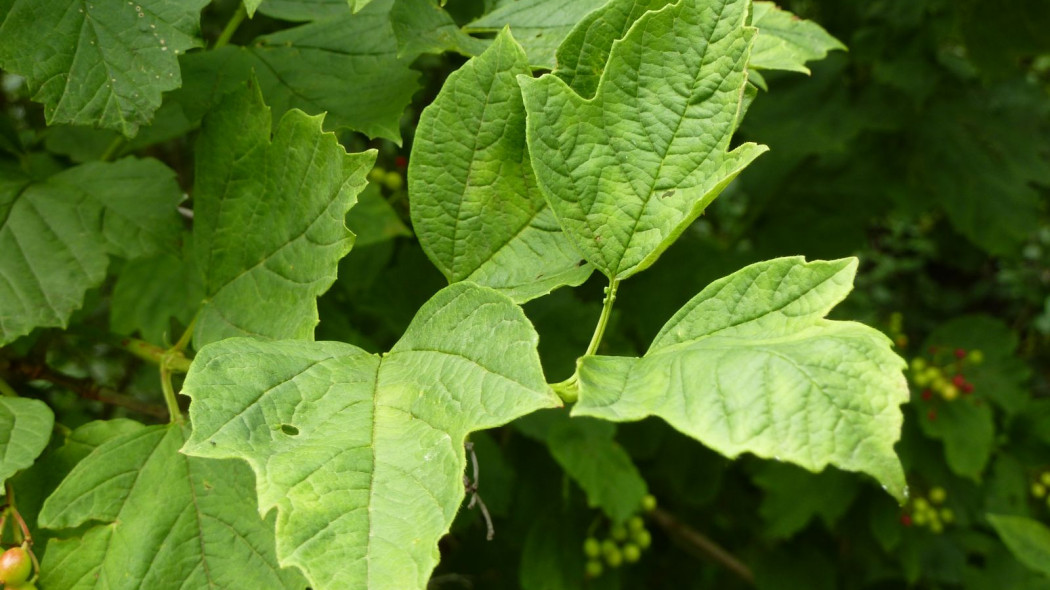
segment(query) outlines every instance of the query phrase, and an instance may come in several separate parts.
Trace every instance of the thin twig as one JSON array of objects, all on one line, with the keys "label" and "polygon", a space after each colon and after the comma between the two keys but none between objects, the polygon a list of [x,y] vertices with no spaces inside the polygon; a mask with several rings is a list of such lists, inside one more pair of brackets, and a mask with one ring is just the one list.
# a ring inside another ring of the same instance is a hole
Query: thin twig
[{"label": "thin twig", "polygon": [[123,407],[142,414],[163,418],[169,418],[167,410],[161,406],[145,403],[130,397],[100,386],[89,379],[74,378],[58,372],[43,364],[35,364],[19,360],[11,360],[8,369],[26,381],[41,380],[49,382],[69,390],[80,397],[112,405]]},{"label": "thin twig", "polygon": [[490,541],[494,538],[495,531],[491,516],[486,506],[478,493],[479,473],[479,466],[473,443],[466,441],[464,445],[466,450],[470,455],[473,467],[473,482],[465,473],[463,477],[463,482],[466,492],[471,494],[471,499],[467,507],[468,509],[472,509],[477,505],[481,512],[485,521],[487,529],[486,539]]},{"label": "thin twig", "polygon": [[669,513],[657,507],[649,513],[653,520],[671,536],[686,548],[691,550],[717,562],[749,584],[754,584],[754,575],[749,568],[732,554],[706,536],[680,521]]}]

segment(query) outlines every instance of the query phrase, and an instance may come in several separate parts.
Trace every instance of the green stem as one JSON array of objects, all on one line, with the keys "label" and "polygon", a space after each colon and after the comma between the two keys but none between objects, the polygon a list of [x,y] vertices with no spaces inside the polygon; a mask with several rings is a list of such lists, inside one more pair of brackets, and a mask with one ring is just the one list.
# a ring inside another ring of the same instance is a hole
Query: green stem
[{"label": "green stem", "polygon": [[100,157],[100,161],[105,162],[112,161],[126,145],[127,141],[125,137],[121,135],[115,138],[106,149],[104,153]]},{"label": "green stem", "polygon": [[171,371],[166,362],[162,362],[160,366],[160,372],[161,384],[163,395],[169,414],[170,422],[181,425],[184,424],[184,419],[178,404],[172,383],[171,375]]},{"label": "green stem", "polygon": [[166,365],[170,371],[182,373],[188,372],[191,361],[181,354],[181,350],[175,349],[171,355],[168,350],[154,344],[133,338],[123,338],[118,341],[118,346],[131,354],[156,365]]},{"label": "green stem", "polygon": [[609,285],[605,291],[605,298],[603,302],[603,306],[599,320],[584,356],[590,356],[595,354],[600,344],[608,323],[615,300],[619,282],[617,279],[611,279]]},{"label": "green stem", "polygon": [[233,14],[223,30],[213,45],[212,50],[217,50],[227,45],[234,34],[247,15],[244,5],[241,3],[236,12]]},{"label": "green stem", "polygon": [[0,392],[3,396],[12,397],[19,397],[17,393],[4,379],[0,378]]},{"label": "green stem", "polygon": [[172,348],[172,350],[179,352],[185,350],[191,340],[196,323],[200,313],[199,311],[192,319],[178,340]]}]

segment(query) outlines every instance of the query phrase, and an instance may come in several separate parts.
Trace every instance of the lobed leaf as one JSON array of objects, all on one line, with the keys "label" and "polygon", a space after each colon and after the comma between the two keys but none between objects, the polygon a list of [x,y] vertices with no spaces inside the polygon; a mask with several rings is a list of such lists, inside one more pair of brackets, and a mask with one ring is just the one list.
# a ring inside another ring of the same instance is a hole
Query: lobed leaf
[{"label": "lobed leaf", "polygon": [[807,74],[811,71],[804,65],[806,62],[823,59],[830,50],[846,50],[845,46],[816,23],[802,19],[770,2],[758,1],[753,4],[752,24],[759,32],[752,51],[749,66],[756,69],[793,71]]},{"label": "lobed leaf", "polygon": [[375,160],[375,151],[347,155],[333,134],[321,132],[321,117],[311,117],[295,109],[284,114],[271,136],[271,117],[257,84],[251,82],[230,94],[205,120],[196,147],[195,212],[194,241],[197,264],[203,276],[206,300],[198,316],[194,337],[196,347],[230,336],[250,335],[268,338],[311,339],[318,320],[315,298],[327,290],[335,280],[338,261],[349,252],[354,238],[343,221],[365,183],[365,175]]},{"label": "lobed leaf", "polygon": [[[409,67],[415,55],[407,54],[400,58],[390,19],[392,0],[376,0],[358,14],[352,14],[343,7],[331,14],[302,25],[260,37],[246,47],[229,47],[187,56],[183,61],[189,83],[194,85],[193,91],[178,94],[186,102],[199,103],[210,95],[228,91],[254,74],[268,103],[274,110],[275,122],[288,110],[296,108],[313,115],[325,114],[326,124],[331,128],[349,128],[373,137],[382,137],[400,143],[400,118],[419,86],[419,72]],[[200,105],[191,105],[191,110],[201,110]],[[266,13],[267,2],[259,10]]]},{"label": "lobed leaf", "polygon": [[563,229],[585,258],[613,280],[623,279],[649,267],[739,172],[766,149],[749,142],[727,152],[743,103],[749,49],[756,30],[744,25],[748,1],[730,0],[711,6],[692,0],[681,0],[676,4],[642,15],[622,40],[613,44],[607,69],[603,72],[593,99],[575,93],[560,77],[549,75],[536,79],[520,76],[527,114],[527,137],[536,177]]},{"label": "lobed leaf", "polygon": [[305,588],[305,581],[293,570],[281,570],[274,556],[273,519],[261,520],[251,497],[252,472],[239,462],[205,460],[185,457],[177,453],[187,433],[173,424],[139,428],[106,440],[77,464],[44,504],[37,521],[45,528],[66,529],[88,525],[79,536],[49,541],[41,570],[41,585],[49,588],[162,589],[263,587],[270,588]]},{"label": "lobed leaf", "polygon": [[0,68],[25,76],[34,100],[44,104],[44,113],[48,124],[68,123],[98,126],[116,130],[133,137],[141,125],[148,124],[161,102],[162,92],[180,87],[181,81],[177,55],[199,44],[199,13],[209,0],[137,0],[133,2],[82,0],[13,0],[0,21]]},{"label": "lobed leaf", "polygon": [[103,281],[110,254],[134,258],[174,249],[180,228],[175,206],[183,197],[171,170],[156,160],[128,158],[112,163],[95,162],[73,167],[43,179],[32,178],[12,163],[0,160],[0,266],[0,346],[39,327],[65,326],[72,312],[81,305],[85,291]]},{"label": "lobed leaf", "polygon": [[437,542],[447,531],[464,496],[465,438],[471,431],[494,427],[535,410],[560,404],[545,382],[536,349],[538,336],[520,309],[506,296],[474,284],[460,283],[445,288],[422,307],[400,341],[386,355],[376,356],[348,344],[329,342],[265,342],[234,338],[203,347],[192,365],[183,391],[193,399],[189,412],[195,429],[183,451],[196,457],[245,459],[255,472],[261,512],[277,507],[277,553],[282,564],[300,567],[316,590],[355,588],[402,590],[424,588],[439,557]]},{"label": "lobed leaf", "polygon": [[412,222],[424,251],[451,283],[466,280],[503,291],[520,303],[545,294],[561,285],[580,285],[592,271],[559,228],[535,182],[525,141],[525,112],[515,75],[530,73],[525,53],[505,29],[485,52],[450,75],[434,102],[423,111],[416,134],[408,172]]},{"label": "lobed leaf", "polygon": [[712,283],[683,307],[665,325],[642,358],[595,356],[582,358],[579,367],[580,395],[572,414],[628,422],[656,414],[677,429],[732,459],[743,452],[790,462],[816,472],[829,465],[874,476],[898,501],[906,497],[905,475],[892,447],[899,436],[903,417],[898,406],[908,400],[908,386],[901,372],[905,362],[890,350],[890,340],[876,330],[857,323],[822,319],[850,291],[857,264],[856,259],[806,262],[800,256],[757,263]]},{"label": "lobed leaf", "polygon": [[0,496],[5,493],[4,483],[17,472],[31,466],[50,441],[52,428],[54,423],[54,415],[50,408],[42,401],[34,399],[0,396]]}]

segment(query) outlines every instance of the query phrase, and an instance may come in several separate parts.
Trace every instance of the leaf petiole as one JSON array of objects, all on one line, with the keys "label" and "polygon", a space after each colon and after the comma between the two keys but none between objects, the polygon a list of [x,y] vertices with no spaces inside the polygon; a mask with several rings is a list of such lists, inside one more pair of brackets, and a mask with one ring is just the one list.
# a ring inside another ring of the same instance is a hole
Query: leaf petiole
[{"label": "leaf petiole", "polygon": [[590,356],[596,353],[607,326],[615,300],[619,282],[619,279],[611,279],[609,285],[605,290],[605,297],[603,302],[603,306],[599,320],[584,356]]}]

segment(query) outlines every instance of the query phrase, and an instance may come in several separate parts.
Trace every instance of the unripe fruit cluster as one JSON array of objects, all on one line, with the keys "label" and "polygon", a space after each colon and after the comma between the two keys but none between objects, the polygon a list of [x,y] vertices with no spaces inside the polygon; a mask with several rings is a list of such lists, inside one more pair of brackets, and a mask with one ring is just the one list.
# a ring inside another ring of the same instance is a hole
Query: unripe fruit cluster
[{"label": "unripe fruit cluster", "polygon": [[1031,493],[1034,498],[1045,501],[1049,509],[1050,507],[1050,471],[1044,471],[1039,476],[1037,480],[1031,486]]},{"label": "unripe fruit cluster", "polygon": [[924,401],[931,402],[935,394],[947,401],[954,401],[961,395],[973,394],[974,385],[966,379],[962,372],[965,365],[975,365],[983,362],[983,353],[979,350],[968,351],[957,347],[947,359],[936,349],[931,349],[931,359],[916,357],[910,362],[910,376],[913,383],[923,389],[921,396]]},{"label": "unripe fruit cluster", "polygon": [[907,347],[909,342],[908,337],[903,331],[903,315],[899,312],[895,312],[890,315],[888,326],[888,334],[898,348],[902,349]]},{"label": "unripe fruit cluster", "polygon": [[404,187],[404,178],[400,172],[393,170],[388,171],[377,166],[372,169],[368,175],[368,180],[373,183],[382,185],[392,192],[396,192]]},{"label": "unripe fruit cluster", "polygon": [[930,489],[926,497],[919,496],[912,500],[909,513],[902,514],[901,521],[906,526],[928,527],[931,532],[937,534],[942,533],[945,526],[954,522],[954,514],[951,508],[942,506],[947,498],[947,494],[944,488],[938,486]]},{"label": "unripe fruit cluster", "polygon": [[5,590],[35,590],[35,585],[28,581],[33,569],[32,558],[23,547],[12,547],[0,555],[0,582],[4,583]]},{"label": "unripe fruit cluster", "polygon": [[[643,551],[651,546],[652,539],[651,534],[646,528],[644,519],[638,515],[634,515],[624,524],[615,524],[608,528],[608,535],[604,540],[591,535],[584,541],[583,552],[587,559],[585,571],[587,578],[600,577],[607,567],[616,569],[625,563],[633,563],[639,560]],[[656,508],[656,499],[648,494],[642,501],[642,510],[649,511]]]}]

